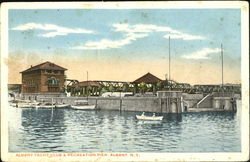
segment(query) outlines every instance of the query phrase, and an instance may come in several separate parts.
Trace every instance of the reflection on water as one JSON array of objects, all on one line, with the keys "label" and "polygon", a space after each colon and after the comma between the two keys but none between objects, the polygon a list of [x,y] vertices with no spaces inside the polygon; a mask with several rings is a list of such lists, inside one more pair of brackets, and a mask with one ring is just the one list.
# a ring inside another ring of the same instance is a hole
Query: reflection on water
[{"label": "reflection on water", "polygon": [[66,109],[26,109],[10,108],[9,133],[9,151],[12,152],[236,152],[240,151],[240,129],[237,123],[238,119],[234,113],[230,112],[208,112],[194,113],[172,114],[164,114],[164,121],[140,121],[136,120],[135,115],[141,114],[137,112],[101,111],[86,111]]}]

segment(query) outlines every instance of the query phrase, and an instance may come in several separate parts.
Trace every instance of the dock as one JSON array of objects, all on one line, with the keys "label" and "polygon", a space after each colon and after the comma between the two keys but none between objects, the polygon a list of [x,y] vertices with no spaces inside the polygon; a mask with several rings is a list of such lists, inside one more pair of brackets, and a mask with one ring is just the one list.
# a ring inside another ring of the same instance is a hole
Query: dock
[{"label": "dock", "polygon": [[[144,96],[112,97],[89,96],[88,99],[89,104],[95,104],[98,110],[106,110],[129,111],[149,112],[164,113],[176,113],[191,112],[214,111],[237,111],[237,107],[236,102],[241,96],[231,93],[223,94],[218,93],[204,94],[190,94],[184,93],[180,91],[158,91],[156,96],[152,96],[150,97]],[[35,98],[39,102],[51,102],[53,97],[53,102],[59,103],[63,103],[71,105],[77,100],[86,100],[88,97],[69,97],[61,96],[57,97],[45,96],[41,96]]]}]

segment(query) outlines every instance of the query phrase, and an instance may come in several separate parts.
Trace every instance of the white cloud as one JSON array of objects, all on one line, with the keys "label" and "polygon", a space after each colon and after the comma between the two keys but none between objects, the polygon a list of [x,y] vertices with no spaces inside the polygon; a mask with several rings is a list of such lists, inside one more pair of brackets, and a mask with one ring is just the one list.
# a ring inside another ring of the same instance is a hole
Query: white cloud
[{"label": "white cloud", "polygon": [[197,39],[205,39],[204,37],[183,33],[177,30],[175,30],[169,27],[166,27],[149,24],[140,24],[132,25],[125,23],[122,24],[113,24],[114,30],[116,32],[123,32],[124,35],[123,39],[117,40],[102,39],[102,40],[95,42],[93,42],[89,41],[82,45],[72,47],[72,49],[86,49],[91,50],[98,49],[102,49],[119,48],[125,45],[127,45],[140,38],[142,38],[147,37],[150,33],[157,32],[166,32],[170,34],[168,35],[163,36],[166,38],[170,35],[172,39],[194,40]]},{"label": "white cloud", "polygon": [[115,27],[115,31],[123,32],[134,33],[144,33],[161,32],[167,32],[170,34],[165,35],[164,38],[169,38],[170,35],[171,39],[175,39],[192,40],[198,40],[205,39],[205,37],[194,35],[187,34],[177,30],[173,29],[169,27],[158,26],[150,24],[138,24],[134,25],[124,24],[114,24],[113,27]]},{"label": "white cloud", "polygon": [[155,26],[157,25],[147,24],[138,24],[134,25],[124,24],[113,24],[113,27],[115,27],[115,31],[125,32],[132,33],[142,33],[159,32],[169,32],[177,34],[179,34],[179,31],[173,29],[169,27]]},{"label": "white cloud", "polygon": [[71,48],[73,49],[86,49],[90,50],[99,49],[106,49],[115,48],[119,48],[125,45],[129,44],[133,41],[139,38],[142,38],[147,36],[147,34],[139,34],[131,33],[127,35],[126,36],[124,39],[117,40],[113,40],[103,39],[101,41],[97,42],[92,42],[90,41],[86,43],[82,46],[75,46]]},{"label": "white cloud", "polygon": [[194,52],[194,53],[182,55],[183,58],[188,59],[196,59],[194,60],[203,59],[211,59],[207,56],[210,54],[214,53],[218,53],[220,52],[220,48],[211,49],[209,48],[205,48],[199,51]]},{"label": "white cloud", "polygon": [[35,29],[47,31],[51,31],[44,34],[40,34],[37,36],[46,37],[54,37],[60,35],[66,35],[72,33],[82,33],[80,34],[87,33],[94,33],[93,31],[79,28],[74,29],[70,28],[63,27],[52,24],[42,24],[32,23],[28,23],[26,24],[17,26],[17,27],[12,28],[12,30],[18,30],[22,31],[29,30],[35,30]]},{"label": "white cloud", "polygon": [[181,34],[168,34],[163,37],[168,39],[170,35],[171,40],[172,39],[176,39],[191,40],[200,40],[205,39],[205,37],[194,35],[192,35],[180,33]]}]

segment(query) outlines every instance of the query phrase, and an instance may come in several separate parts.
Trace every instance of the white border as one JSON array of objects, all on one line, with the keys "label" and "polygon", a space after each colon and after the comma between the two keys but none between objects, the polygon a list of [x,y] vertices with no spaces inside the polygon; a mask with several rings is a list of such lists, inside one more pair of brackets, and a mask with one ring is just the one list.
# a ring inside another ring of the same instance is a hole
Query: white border
[{"label": "white border", "polygon": [[[57,160],[70,161],[74,160],[81,161],[91,161],[95,160],[102,161],[107,161],[109,160],[116,161],[170,161],[224,161],[243,161],[248,160],[249,156],[249,82],[249,37],[248,39],[249,31],[249,10],[247,2],[235,1],[213,1],[211,2],[207,1],[203,2],[201,1],[193,2],[195,1],[183,2],[177,2],[69,2],[52,2],[6,3],[2,3],[1,8],[1,58],[1,157],[3,161],[38,161],[36,160],[47,161]],[[242,118],[241,123],[242,127],[241,131],[242,153],[139,153],[140,157],[135,158],[121,157],[84,157],[86,158],[78,157],[42,157],[36,158],[32,157],[24,158],[17,158],[14,153],[8,153],[8,115],[6,110],[8,98],[7,94],[8,72],[8,10],[11,9],[83,9],[81,8],[90,9],[167,9],[202,9],[215,8],[220,9],[230,8],[241,9],[241,49],[242,53],[241,64],[242,99]]]}]

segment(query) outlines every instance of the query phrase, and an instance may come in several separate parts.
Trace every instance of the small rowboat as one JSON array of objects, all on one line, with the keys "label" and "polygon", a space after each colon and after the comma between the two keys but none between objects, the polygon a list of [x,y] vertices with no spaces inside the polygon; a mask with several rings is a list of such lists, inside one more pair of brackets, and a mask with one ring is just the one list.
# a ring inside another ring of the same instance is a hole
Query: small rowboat
[{"label": "small rowboat", "polygon": [[55,105],[54,105],[50,103],[42,103],[44,104],[40,104],[36,106],[34,107],[36,108],[55,108]]},{"label": "small rowboat", "polygon": [[163,116],[155,116],[155,112],[153,115],[154,116],[148,116],[144,115],[144,111],[142,114],[143,115],[136,115],[136,118],[139,120],[152,120],[157,121],[155,120],[161,121],[163,118]]},{"label": "small rowboat", "polygon": [[69,104],[57,104],[56,103],[55,108],[66,108],[70,106]]}]

